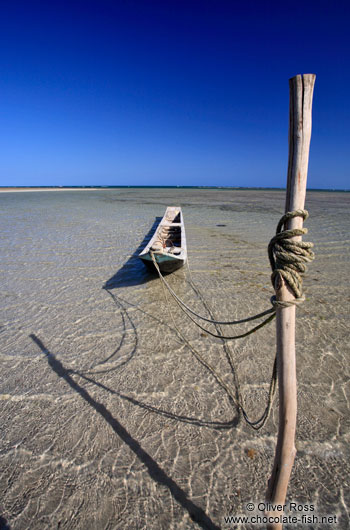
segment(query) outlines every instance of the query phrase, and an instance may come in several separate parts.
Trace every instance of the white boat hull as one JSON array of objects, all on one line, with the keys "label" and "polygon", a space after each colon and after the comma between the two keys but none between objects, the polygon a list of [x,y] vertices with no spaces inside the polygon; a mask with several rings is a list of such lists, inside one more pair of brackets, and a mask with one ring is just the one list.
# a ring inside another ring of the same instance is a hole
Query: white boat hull
[{"label": "white boat hull", "polygon": [[183,220],[182,212],[180,207],[168,207],[153,236],[143,251],[139,254],[139,258],[143,260],[144,264],[154,269],[155,268],[153,263],[152,254],[158,265],[161,272],[170,273],[180,268],[186,263],[187,257],[187,249],[185,232]]}]

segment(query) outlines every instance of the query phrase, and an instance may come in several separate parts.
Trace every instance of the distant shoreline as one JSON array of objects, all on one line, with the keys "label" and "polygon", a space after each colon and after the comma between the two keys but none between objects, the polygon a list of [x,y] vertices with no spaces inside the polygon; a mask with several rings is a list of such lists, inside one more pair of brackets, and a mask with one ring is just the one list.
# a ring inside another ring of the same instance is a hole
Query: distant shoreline
[{"label": "distant shoreline", "polygon": [[67,191],[67,190],[71,191],[78,190],[76,191],[87,190],[96,190],[101,189],[103,188],[99,188],[91,187],[93,188],[80,187],[82,188],[76,187],[71,187],[73,188],[67,187],[0,187],[0,193],[13,192],[26,192],[49,191]]},{"label": "distant shoreline", "polygon": [[[30,192],[53,191],[94,191],[120,189],[189,189],[228,190],[245,190],[278,191],[284,191],[286,188],[268,187],[250,187],[228,186],[135,186],[127,186],[122,186],[75,186],[46,186],[12,187],[8,186],[0,187],[0,193],[17,192]],[[307,191],[349,193],[350,189],[337,189],[307,188]]]}]

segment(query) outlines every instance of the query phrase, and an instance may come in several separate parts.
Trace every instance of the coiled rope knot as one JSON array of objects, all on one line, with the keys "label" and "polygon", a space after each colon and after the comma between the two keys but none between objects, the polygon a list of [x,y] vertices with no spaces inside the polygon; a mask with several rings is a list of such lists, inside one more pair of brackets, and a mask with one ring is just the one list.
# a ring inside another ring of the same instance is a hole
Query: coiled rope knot
[{"label": "coiled rope knot", "polygon": [[283,229],[287,221],[296,217],[302,217],[305,221],[308,217],[308,211],[300,209],[288,212],[280,219],[276,230],[276,234],[271,240],[268,246],[268,253],[272,271],[271,280],[274,287],[275,285],[276,277],[283,278],[295,296],[295,300],[290,302],[277,301],[275,296],[271,298],[272,305],[286,307],[293,305],[297,305],[304,301],[302,293],[302,275],[307,269],[306,263],[311,262],[314,258],[314,252],[312,251],[313,243],[295,240],[290,239],[296,236],[302,236],[308,232],[307,228],[284,230]]}]

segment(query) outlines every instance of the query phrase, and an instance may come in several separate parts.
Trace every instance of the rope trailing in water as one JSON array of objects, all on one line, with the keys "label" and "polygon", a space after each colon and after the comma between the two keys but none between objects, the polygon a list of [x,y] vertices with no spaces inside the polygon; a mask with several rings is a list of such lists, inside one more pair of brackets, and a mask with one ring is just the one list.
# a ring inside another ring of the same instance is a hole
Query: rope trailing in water
[{"label": "rope trailing in water", "polygon": [[[230,389],[216,371],[189,341],[180,330],[175,321],[174,316],[169,303],[166,287],[166,284],[162,282],[162,286],[168,310],[175,329],[184,342],[188,347],[196,358],[212,375],[226,392],[234,404],[241,410],[246,423],[250,425],[255,430],[260,430],[265,424],[269,417],[271,410],[276,390],[277,380],[277,360],[275,357],[273,371],[270,383],[267,404],[265,409],[261,417],[255,421],[250,420],[244,407],[242,398],[238,386],[237,397],[233,395]],[[205,305],[203,297],[197,287],[193,283],[193,287],[200,297]],[[159,268],[151,252],[153,262],[158,271],[161,278],[162,278]],[[219,333],[218,337],[222,339],[225,348],[225,341],[223,336]],[[230,355],[230,363],[232,367],[232,360]]]},{"label": "rope trailing in water", "polygon": [[[177,296],[161,273],[153,252],[151,250],[151,257],[160,278],[176,302],[185,314],[202,330],[212,336],[229,340],[243,338],[255,332],[273,320],[277,306],[288,307],[292,305],[298,305],[304,301],[302,293],[302,280],[301,276],[306,270],[306,263],[314,260],[314,254],[311,249],[314,243],[299,241],[289,241],[292,237],[304,235],[309,231],[305,228],[288,230],[282,230],[282,228],[289,219],[300,216],[305,220],[308,216],[307,210],[294,210],[296,211],[286,213],[279,222],[276,231],[276,235],[271,240],[268,247],[268,251],[270,263],[273,272],[271,278],[273,286],[277,275],[281,275],[292,291],[295,296],[294,300],[286,302],[281,301],[277,301],[275,295],[270,299],[273,307],[255,315],[238,320],[232,321],[222,321],[211,319],[204,317],[193,310],[182,300]],[[234,325],[244,323],[270,315],[267,319],[250,330],[242,334],[230,336],[225,336],[212,332],[197,322],[191,315],[212,324],[225,325]]]},{"label": "rope trailing in water", "polygon": [[[153,252],[151,250],[151,255],[153,263],[158,273],[160,278],[180,308],[190,320],[198,326],[202,330],[206,333],[216,338],[220,338],[228,340],[234,339],[243,338],[251,334],[259,329],[265,325],[272,320],[275,316],[275,310],[276,309],[272,308],[260,314],[253,317],[253,318],[257,318],[268,313],[272,313],[267,319],[255,327],[248,331],[242,334],[232,336],[228,336],[212,332],[197,322],[186,310],[184,306],[185,304],[181,301],[170,287],[168,283],[163,276],[155,259]],[[215,320],[205,319],[209,322],[215,325],[219,325],[221,323]],[[231,324],[241,323],[243,321],[234,321],[236,322],[231,322]],[[197,313],[191,310],[192,315]],[[247,320],[243,320],[244,323]]]},{"label": "rope trailing in water", "polygon": [[151,256],[156,269],[162,280],[165,284],[168,290],[176,301],[185,309],[190,313],[198,318],[202,320],[213,324],[222,325],[234,325],[243,323],[251,321],[262,317],[275,311],[274,307],[271,308],[253,316],[245,318],[240,320],[228,321],[221,321],[205,317],[200,315],[190,308],[184,301],[180,299],[172,289],[169,284],[161,274],[157,263],[153,256],[153,252],[151,250]]},{"label": "rope trailing in water", "polygon": [[[261,429],[265,424],[270,414],[273,403],[277,382],[277,359],[275,357],[272,375],[270,381],[267,404],[261,417],[255,421],[250,420],[247,413],[244,408],[242,395],[241,395],[239,382],[235,372],[234,364],[232,356],[232,352],[226,340],[222,338],[223,348],[231,367],[236,387],[236,399],[232,398],[241,411],[246,422],[250,426],[255,430]],[[188,261],[187,266],[190,280],[190,284],[197,295],[201,300],[208,312],[212,317],[212,311],[199,289],[194,283],[191,270]],[[219,325],[214,325],[218,331],[222,336],[222,331]],[[164,285],[163,288],[165,290]]]},{"label": "rope trailing in water", "polygon": [[[161,273],[153,252],[149,253],[161,280],[167,302],[168,302],[165,286],[184,313],[202,330],[215,337],[228,340],[246,337],[267,324],[275,317],[277,306],[286,307],[302,303],[305,299],[302,293],[302,275],[307,269],[306,263],[310,262],[315,258],[312,249],[314,243],[299,241],[290,241],[291,238],[304,235],[309,231],[305,228],[286,230],[282,230],[288,220],[297,217],[302,217],[305,221],[308,217],[308,213],[305,209],[287,212],[280,220],[276,230],[276,235],[271,240],[268,246],[268,254],[272,271],[271,280],[274,287],[276,277],[282,277],[292,291],[295,297],[294,301],[277,301],[275,295],[270,299],[273,307],[258,314],[244,319],[233,321],[219,321],[201,316],[190,308],[177,296]],[[189,342],[177,327],[170,307],[167,303],[173,323],[178,333],[189,347],[199,361],[210,370],[219,383],[228,393],[231,398],[241,410],[245,420],[253,429],[258,430],[264,426],[270,414],[277,385],[277,357],[275,357],[272,375],[270,383],[267,404],[263,414],[257,421],[251,421],[244,408],[240,394],[237,399],[230,391],[227,386],[216,372]],[[225,336],[220,332],[216,334],[202,327],[190,314],[215,325],[233,325],[254,320],[270,314],[270,316],[260,324],[247,332],[236,336]],[[198,293],[198,289],[191,278],[194,290]]]}]

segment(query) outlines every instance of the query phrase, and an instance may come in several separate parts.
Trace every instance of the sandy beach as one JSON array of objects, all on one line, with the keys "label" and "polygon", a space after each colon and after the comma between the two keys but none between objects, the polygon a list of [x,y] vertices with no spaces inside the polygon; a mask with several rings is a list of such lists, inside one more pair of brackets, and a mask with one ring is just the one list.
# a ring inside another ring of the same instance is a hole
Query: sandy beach
[{"label": "sandy beach", "polygon": [[[266,426],[259,432],[250,428],[213,374],[198,362],[176,331],[158,277],[149,273],[135,256],[154,223],[168,205],[180,205],[183,210],[192,276],[219,319],[241,318],[268,309],[272,293],[267,247],[284,209],[284,192],[263,190],[132,189],[63,190],[58,195],[45,190],[28,193],[0,193],[1,296],[0,467],[0,526],[11,530],[68,529],[169,530],[234,528],[224,518],[230,515],[247,515],[247,503],[263,503],[273,461],[278,424],[278,398]],[[317,516],[336,516],[337,524],[286,524],[284,528],[349,529],[350,413],[349,347],[350,193],[307,192],[306,206],[311,217],[305,222],[309,232],[305,239],[314,242],[316,257],[304,278],[305,303],[298,309],[296,334],[298,397],[297,454],[288,492],[288,502],[315,506]],[[229,355],[220,340],[204,335],[171,303],[174,320],[191,343],[215,369],[235,396],[240,391],[251,418],[257,419],[264,411],[275,353],[275,322],[248,337],[228,343]],[[167,277],[171,286],[194,310],[204,313],[203,304],[191,287],[186,267]],[[265,525],[237,524],[236,528],[261,528]]]},{"label": "sandy beach", "polygon": [[60,191],[92,191],[97,190],[102,188],[89,188],[79,187],[75,188],[53,187],[48,188],[44,187],[40,188],[41,187],[35,188],[37,187],[0,187],[0,193],[4,193],[25,192],[37,192]]}]

